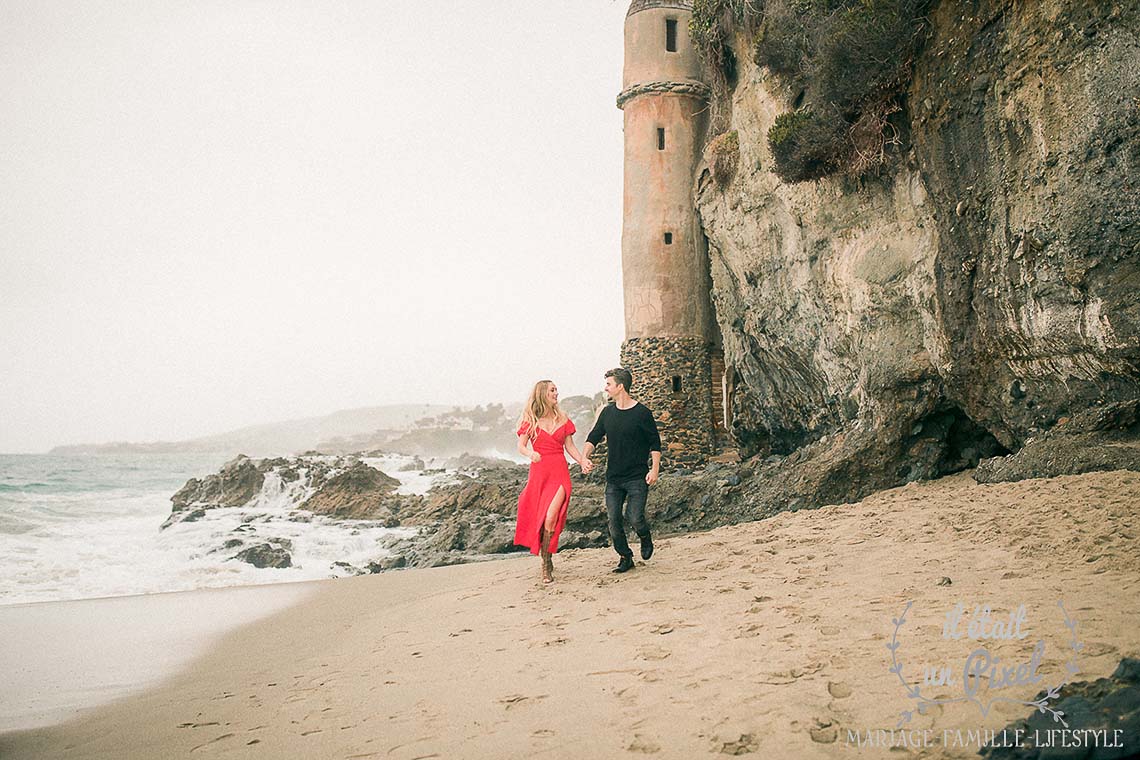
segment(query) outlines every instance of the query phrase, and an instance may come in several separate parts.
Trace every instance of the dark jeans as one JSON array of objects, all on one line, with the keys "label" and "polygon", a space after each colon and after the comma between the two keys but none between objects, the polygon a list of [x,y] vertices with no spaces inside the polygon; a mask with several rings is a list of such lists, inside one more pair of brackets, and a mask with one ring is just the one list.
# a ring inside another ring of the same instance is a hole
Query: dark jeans
[{"label": "dark jeans", "polygon": [[623,518],[623,503],[625,507],[626,518],[641,539],[650,538],[650,529],[645,517],[645,509],[649,487],[644,477],[621,481],[606,481],[605,500],[608,514],[609,532],[614,549],[620,556],[632,558],[632,552],[627,541],[626,528]]}]

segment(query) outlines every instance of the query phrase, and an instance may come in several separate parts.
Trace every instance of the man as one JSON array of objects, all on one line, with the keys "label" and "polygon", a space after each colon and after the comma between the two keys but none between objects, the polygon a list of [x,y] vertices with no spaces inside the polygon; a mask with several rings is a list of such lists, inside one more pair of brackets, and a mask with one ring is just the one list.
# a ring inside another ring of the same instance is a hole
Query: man
[{"label": "man", "polygon": [[660,469],[661,447],[659,432],[650,410],[630,396],[633,375],[623,367],[606,372],[605,391],[614,402],[603,409],[588,437],[584,447],[583,470],[588,473],[593,466],[589,459],[596,447],[605,438],[608,444],[608,455],[605,497],[611,541],[620,558],[618,566],[612,572],[623,573],[634,567],[632,552],[628,544],[623,516],[624,504],[630,522],[641,541],[641,555],[644,560],[650,559],[654,549],[645,510],[649,486],[657,481]]}]

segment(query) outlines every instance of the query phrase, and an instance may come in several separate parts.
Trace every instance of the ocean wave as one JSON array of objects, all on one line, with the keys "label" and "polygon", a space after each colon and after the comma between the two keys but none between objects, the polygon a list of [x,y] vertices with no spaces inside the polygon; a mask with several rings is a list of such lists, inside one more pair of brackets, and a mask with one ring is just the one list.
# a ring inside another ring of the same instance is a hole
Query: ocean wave
[{"label": "ocean wave", "polygon": [[[391,555],[388,545],[417,534],[416,528],[388,527],[369,520],[341,521],[299,509],[315,490],[303,469],[286,479],[277,471],[267,473],[260,491],[243,506],[207,509],[200,518],[158,529],[171,514],[171,497],[190,477],[205,478],[199,470],[164,471],[147,459],[145,478],[123,461],[93,464],[65,489],[45,488],[46,472],[63,469],[49,466],[34,472],[23,462],[24,471],[2,473],[7,481],[0,497],[0,605],[219,587],[312,580],[355,574],[356,570]],[[366,462],[400,481],[399,493],[424,494],[433,485],[450,481],[455,473],[415,462],[411,457],[387,456]],[[258,568],[235,557],[242,548],[283,539],[290,543],[291,566],[286,568]],[[107,488],[93,488],[92,483],[113,484]]]}]

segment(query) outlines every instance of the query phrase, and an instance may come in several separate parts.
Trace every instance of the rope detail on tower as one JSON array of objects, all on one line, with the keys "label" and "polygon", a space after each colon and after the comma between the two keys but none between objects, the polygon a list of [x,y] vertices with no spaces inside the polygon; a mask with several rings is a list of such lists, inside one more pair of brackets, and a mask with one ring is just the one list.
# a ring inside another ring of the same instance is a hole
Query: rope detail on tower
[{"label": "rope detail on tower", "polygon": [[634,98],[644,94],[651,94],[664,93],[693,96],[706,99],[711,96],[711,87],[701,82],[692,80],[684,81],[661,81],[638,84],[633,85],[622,91],[617,97],[617,108],[622,109],[627,102]]}]

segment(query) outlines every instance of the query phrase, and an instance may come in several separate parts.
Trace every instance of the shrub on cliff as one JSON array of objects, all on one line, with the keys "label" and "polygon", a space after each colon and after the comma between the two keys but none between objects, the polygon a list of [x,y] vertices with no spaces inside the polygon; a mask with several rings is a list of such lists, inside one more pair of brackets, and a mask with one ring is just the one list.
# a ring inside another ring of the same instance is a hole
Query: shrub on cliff
[{"label": "shrub on cliff", "polygon": [[[933,0],[696,0],[690,25],[697,50],[717,77],[727,58],[724,49],[738,32],[752,35],[753,61],[773,72],[786,87],[795,107],[813,115],[787,116],[774,143],[786,145],[782,160],[777,154],[775,172],[787,182],[804,181],[842,170],[857,174],[869,171],[886,160],[886,147],[897,136],[887,117],[899,110],[897,103],[909,80],[912,60],[924,41],[929,27],[924,16]],[[825,145],[807,146],[808,140],[829,140]]]},{"label": "shrub on cliff", "polygon": [[925,37],[928,27],[924,15],[930,0],[860,0],[841,10],[821,16],[818,26],[815,57],[818,63],[813,79],[813,99],[821,103],[830,103],[850,118],[861,112],[863,105],[898,95],[909,80],[912,60]]},{"label": "shrub on cliff", "polygon": [[716,67],[723,66],[725,49],[730,43],[733,30],[749,26],[760,20],[763,4],[762,0],[694,0],[689,25],[690,39],[699,56],[707,63]]},{"label": "shrub on cliff", "polygon": [[739,160],[739,139],[738,132],[734,130],[720,135],[712,140],[707,147],[706,152],[712,169],[712,173],[717,185],[723,188],[730,182],[736,171]]},{"label": "shrub on cliff", "polygon": [[768,133],[768,141],[775,163],[774,171],[786,182],[798,182],[818,179],[834,172],[841,164],[849,152],[847,133],[841,119],[822,115],[810,110],[799,110],[779,115]]},{"label": "shrub on cliff", "polygon": [[689,25],[689,37],[699,57],[706,63],[706,80],[712,88],[714,96],[710,104],[710,126],[714,134],[727,129],[730,113],[730,89],[735,86],[737,61],[731,45],[735,30],[751,28],[759,22],[763,0],[694,0]]}]

